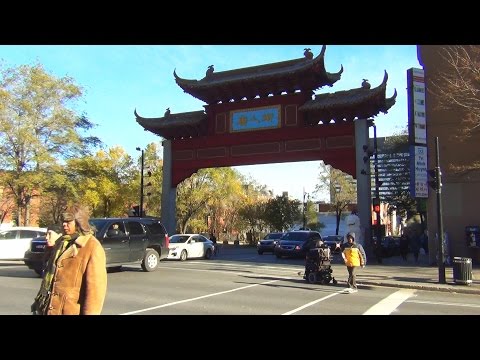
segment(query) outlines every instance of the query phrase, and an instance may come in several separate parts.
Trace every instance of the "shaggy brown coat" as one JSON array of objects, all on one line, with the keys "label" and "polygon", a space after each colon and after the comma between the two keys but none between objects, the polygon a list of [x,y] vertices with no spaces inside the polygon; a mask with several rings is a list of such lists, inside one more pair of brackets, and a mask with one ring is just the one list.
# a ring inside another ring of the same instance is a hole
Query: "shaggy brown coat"
[{"label": "shaggy brown coat", "polygon": [[71,246],[67,248],[63,254],[58,258],[56,270],[54,274],[50,300],[48,308],[47,315],[99,315],[102,311],[104,300],[106,295],[107,283],[106,260],[105,252],[100,242],[93,235],[85,235],[77,238]]}]

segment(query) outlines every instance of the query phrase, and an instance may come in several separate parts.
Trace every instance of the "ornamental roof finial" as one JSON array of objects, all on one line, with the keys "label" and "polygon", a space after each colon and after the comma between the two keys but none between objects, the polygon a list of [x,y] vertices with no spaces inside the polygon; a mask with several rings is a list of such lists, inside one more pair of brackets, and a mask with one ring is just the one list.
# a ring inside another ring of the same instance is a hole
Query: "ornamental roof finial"
[{"label": "ornamental roof finial", "polygon": [[305,48],[304,55],[306,58],[310,60],[311,59],[313,59],[313,53],[312,53],[310,48]]},{"label": "ornamental roof finial", "polygon": [[208,68],[206,72],[206,77],[208,77],[213,74],[214,70],[214,65],[210,65],[209,67],[208,65]]},{"label": "ornamental roof finial", "polygon": [[361,83],[362,88],[366,89],[370,89],[371,88],[371,84],[368,81],[368,79],[363,79],[362,85]]}]

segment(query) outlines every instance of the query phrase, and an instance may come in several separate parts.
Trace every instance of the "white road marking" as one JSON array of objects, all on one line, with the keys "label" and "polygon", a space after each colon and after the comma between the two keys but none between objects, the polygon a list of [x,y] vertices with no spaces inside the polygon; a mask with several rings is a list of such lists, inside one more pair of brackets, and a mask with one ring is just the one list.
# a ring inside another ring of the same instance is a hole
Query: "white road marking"
[{"label": "white road marking", "polygon": [[342,290],[341,290],[331,294],[324,297],[311,302],[283,314],[281,315],[290,315],[299,311],[303,309],[313,305],[317,303],[328,299],[332,297],[346,292],[346,290],[344,289]]},{"label": "white road marking", "polygon": [[[293,276],[289,276],[284,279],[295,279],[302,278],[298,275],[299,269],[291,268],[287,268],[267,267],[251,265],[244,265],[238,266],[234,264],[230,264],[229,266],[218,266],[229,270],[224,271],[216,269],[203,269],[182,267],[172,266],[162,266],[162,268],[172,269],[176,270],[193,271],[209,271],[207,272],[213,271],[228,274],[232,274],[233,271],[236,270],[238,274],[247,274],[251,276],[255,276],[259,277],[269,275],[267,276],[272,276],[272,274],[257,274],[253,273],[248,269],[254,269],[258,271],[265,270],[263,271],[274,270],[275,272],[275,276],[279,277],[278,272],[286,273],[291,275],[296,274]],[[302,266],[302,270],[304,269]],[[244,268],[237,268],[242,267]]]},{"label": "white road marking", "polygon": [[184,303],[206,298],[219,295],[225,294],[241,290],[257,286],[271,283],[276,282],[281,280],[270,280],[272,281],[261,282],[263,283],[249,285],[238,288],[220,292],[214,293],[193,298],[187,299],[182,300],[157,306],[139,310],[134,311],[125,313],[120,315],[130,315],[157,309]]},{"label": "white road marking", "polygon": [[402,289],[393,293],[384,299],[383,299],[375,305],[368,309],[363,315],[388,315],[392,313],[395,309],[409,298],[413,296],[416,290],[412,289]]},{"label": "white road marking", "polygon": [[[253,267],[261,269],[287,270],[293,270],[298,273],[298,269],[304,270],[304,265],[295,265],[291,267],[285,267],[273,266],[253,264],[240,264],[224,262],[214,262],[194,261],[190,261],[187,263],[183,262],[182,266],[194,266],[198,265],[211,266],[213,265],[221,267],[229,267],[227,268],[236,267],[244,267],[249,268]],[[165,267],[169,267],[167,264]],[[164,267],[163,265],[162,263],[162,267]]]}]

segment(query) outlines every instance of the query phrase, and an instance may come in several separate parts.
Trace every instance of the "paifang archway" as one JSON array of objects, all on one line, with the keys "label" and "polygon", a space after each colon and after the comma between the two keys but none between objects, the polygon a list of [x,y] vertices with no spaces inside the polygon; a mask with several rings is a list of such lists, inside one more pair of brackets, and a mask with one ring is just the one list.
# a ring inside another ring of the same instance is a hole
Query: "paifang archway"
[{"label": "paifang archway", "polygon": [[369,119],[389,109],[395,103],[396,93],[390,98],[386,98],[387,72],[382,83],[373,89],[365,79],[359,88],[331,93],[315,94],[316,90],[326,86],[332,87],[341,77],[343,65],[337,73],[328,73],[324,67],[325,45],[316,58],[310,50],[305,48],[304,57],[286,61],[220,72],[215,72],[213,66],[208,67],[205,77],[200,80],[183,79],[174,72],[175,82],[187,93],[205,102],[204,110],[174,114],[168,109],[162,118],[143,118],[135,112],[137,122],[146,130],[163,137],[164,155],[162,195],[162,219],[169,233],[175,232],[176,185],[202,168],[317,160],[322,160],[326,163],[351,175],[357,179],[357,201],[361,223],[366,225],[363,231],[364,238],[369,238],[370,224],[370,185],[369,166],[363,161],[369,141],[368,131]]}]

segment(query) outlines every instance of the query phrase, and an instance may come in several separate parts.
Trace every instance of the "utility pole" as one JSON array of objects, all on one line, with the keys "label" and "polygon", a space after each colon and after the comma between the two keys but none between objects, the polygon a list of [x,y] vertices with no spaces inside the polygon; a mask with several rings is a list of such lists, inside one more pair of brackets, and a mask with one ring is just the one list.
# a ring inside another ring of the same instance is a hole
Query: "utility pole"
[{"label": "utility pole", "polygon": [[[303,188],[303,230],[307,229],[306,228],[306,208],[307,204],[306,199],[307,194]],[[309,200],[309,196],[308,194],[308,198]]]},{"label": "utility pole", "polygon": [[438,253],[437,260],[439,275],[439,284],[446,284],[445,268],[444,257],[444,241],[443,218],[442,216],[443,212],[442,208],[441,189],[442,185],[441,178],[441,174],[439,154],[439,138],[435,136],[436,162],[436,167],[432,170],[428,170],[428,174],[432,177],[432,181],[428,182],[431,187],[436,191],[437,199],[437,215],[438,237]]},{"label": "utility pole", "polygon": [[141,174],[140,193],[140,199],[139,212],[138,216],[141,217],[143,216],[143,207],[144,187],[144,150],[139,147],[136,148],[137,151],[141,151]]},{"label": "utility pole", "polygon": [[375,196],[376,200],[374,204],[374,210],[376,214],[376,219],[377,219],[375,232],[377,240],[377,245],[381,244],[381,235],[380,206],[381,202],[380,201],[380,193],[379,189],[380,185],[378,169],[378,150],[377,135],[376,126],[373,122],[374,140],[374,162],[375,184]]}]

